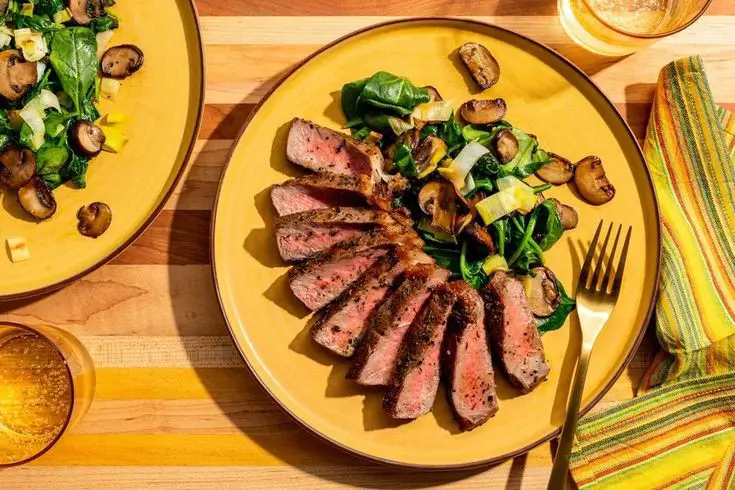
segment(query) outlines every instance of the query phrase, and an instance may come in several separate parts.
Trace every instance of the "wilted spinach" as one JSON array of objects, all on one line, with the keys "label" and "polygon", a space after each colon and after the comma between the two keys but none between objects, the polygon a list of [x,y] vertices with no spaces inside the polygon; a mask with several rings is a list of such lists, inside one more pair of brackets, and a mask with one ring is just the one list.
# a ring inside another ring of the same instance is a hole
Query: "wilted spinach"
[{"label": "wilted spinach", "polygon": [[529,165],[533,166],[533,154],[536,149],[538,144],[536,140],[524,132],[514,128],[511,130],[518,142],[518,152],[514,158],[508,163],[503,165],[503,168],[507,174],[512,174],[522,178],[527,176],[536,171],[534,170],[526,173],[529,169]]},{"label": "wilted spinach", "polygon": [[434,258],[437,266],[448,269],[454,277],[461,277],[460,252],[456,247],[450,247],[445,244],[433,243],[427,243],[423,248],[424,252]]},{"label": "wilted spinach", "polygon": [[53,16],[57,12],[66,8],[65,2],[62,0],[34,0],[34,13],[41,15]]},{"label": "wilted spinach", "polygon": [[453,115],[446,121],[437,126],[437,136],[443,140],[447,145],[447,154],[452,158],[456,156],[464,145],[465,143],[462,133],[462,126],[456,122]]},{"label": "wilted spinach", "polygon": [[513,170],[513,175],[522,179],[529,176],[538,170],[543,165],[552,161],[552,159],[548,156],[547,152],[537,147],[535,149],[532,153],[530,159],[526,159],[518,163],[518,164]]},{"label": "wilted spinach", "polygon": [[557,280],[556,284],[561,298],[560,304],[552,315],[546,318],[536,318],[536,322],[539,332],[543,333],[559,329],[565,322],[570,313],[576,308],[576,302],[568,296],[561,282]]},{"label": "wilted spinach", "polygon": [[416,105],[430,101],[428,89],[415,87],[408,79],[387,72],[379,71],[369,78],[348,83],[343,86],[341,96],[341,105],[345,116],[348,121],[364,116],[367,112],[383,111],[401,116],[405,116],[411,113]]},{"label": "wilted spinach", "polygon": [[490,153],[487,153],[478,160],[472,169],[473,176],[476,180],[486,178],[497,179],[505,175],[501,163],[495,156]]},{"label": "wilted spinach", "polygon": [[37,173],[46,183],[52,190],[60,186],[64,181],[62,173],[71,153],[69,149],[64,145],[54,145],[44,144],[38,151],[36,155],[37,169]]},{"label": "wilted spinach", "polygon": [[484,258],[477,260],[470,260],[468,257],[468,247],[469,241],[465,241],[462,245],[460,257],[460,269],[463,280],[474,288],[478,290],[485,286],[488,281],[488,277],[485,273],[482,268],[484,262]]},{"label": "wilted spinach", "polygon": [[403,176],[407,178],[416,178],[418,174],[416,163],[412,155],[410,147],[404,143],[398,145],[393,155],[393,162]]},{"label": "wilted spinach", "polygon": [[45,34],[59,30],[63,28],[62,26],[56,23],[47,15],[34,15],[32,16],[20,15],[15,18],[16,28],[28,28],[35,32],[39,32]]},{"label": "wilted spinach", "polygon": [[564,230],[554,202],[549,200],[544,200],[533,213],[538,215],[538,223],[533,235],[538,244],[543,251],[549,250],[561,237]]},{"label": "wilted spinach", "polygon": [[98,33],[110,30],[116,29],[119,27],[119,23],[117,19],[110,15],[106,15],[101,17],[92,19],[88,26],[96,33]]},{"label": "wilted spinach", "polygon": [[508,218],[502,218],[495,221],[491,224],[491,230],[493,234],[493,238],[497,248],[498,252],[501,256],[505,256],[506,249],[506,245],[510,240],[510,232],[508,222]]},{"label": "wilted spinach", "polygon": [[93,100],[97,75],[98,62],[96,54],[97,44],[95,35],[91,30],[81,27],[72,27],[58,31],[52,38],[50,60],[64,90],[72,99],[75,108],[82,118],[93,120],[98,114],[94,106]]}]

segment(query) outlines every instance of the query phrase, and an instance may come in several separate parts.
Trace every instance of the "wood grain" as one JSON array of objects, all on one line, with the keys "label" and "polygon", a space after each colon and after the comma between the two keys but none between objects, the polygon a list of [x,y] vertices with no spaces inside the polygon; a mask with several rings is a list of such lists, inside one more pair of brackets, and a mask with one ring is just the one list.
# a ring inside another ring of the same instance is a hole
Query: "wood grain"
[{"label": "wood grain", "polygon": [[[545,444],[516,459],[488,469],[450,473],[409,472],[373,465],[345,454],[308,434],[280,411],[245,368],[230,339],[218,307],[209,265],[208,232],[217,184],[233,141],[253,108],[284,73],[319,47],[357,28],[402,16],[440,15],[471,16],[515,30],[552,47],[582,68],[609,96],[639,139],[643,138],[659,69],[672,59],[696,53],[703,56],[716,100],[727,108],[735,110],[735,0],[715,0],[704,18],[687,30],[623,59],[594,56],[571,42],[558,23],[555,0],[473,0],[335,1],[319,0],[195,0],[200,13],[207,58],[207,101],[201,133],[185,174],[163,212],[137,242],[112,262],[63,290],[37,299],[0,304],[0,318],[31,324],[49,323],[71,331],[88,347],[97,367],[96,398],[89,413],[51,452],[29,466],[2,470],[2,488],[138,488],[152,486],[183,488],[343,488],[347,486],[378,488],[545,488],[551,465],[550,446]],[[658,348],[650,331],[631,364],[594,410],[601,410],[630,399]]]}]

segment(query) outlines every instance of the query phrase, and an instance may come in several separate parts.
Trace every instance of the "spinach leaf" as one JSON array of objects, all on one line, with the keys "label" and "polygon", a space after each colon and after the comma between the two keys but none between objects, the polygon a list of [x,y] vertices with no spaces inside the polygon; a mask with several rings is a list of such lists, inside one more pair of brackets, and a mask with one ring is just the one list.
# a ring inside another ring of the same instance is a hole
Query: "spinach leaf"
[{"label": "spinach leaf", "polygon": [[466,125],[462,130],[462,134],[464,138],[468,143],[473,141],[483,145],[484,146],[489,146],[492,140],[492,136],[490,132],[485,129],[487,128],[471,125]]},{"label": "spinach leaf", "polygon": [[365,114],[363,118],[364,124],[374,130],[382,133],[389,132],[389,131],[396,135],[401,135],[413,127],[413,123],[392,115],[381,113],[370,112]]},{"label": "spinach leaf", "polygon": [[47,139],[56,139],[62,137],[65,139],[67,130],[70,122],[77,117],[77,113],[69,113],[51,112],[44,120],[45,130]]},{"label": "spinach leaf", "polygon": [[63,0],[34,0],[34,13],[42,15],[53,16],[57,12],[66,8]]},{"label": "spinach leaf", "polygon": [[64,169],[62,171],[61,175],[64,181],[71,180],[73,184],[80,188],[86,188],[86,174],[88,166],[88,160],[80,156],[73,152],[71,152],[71,159]]},{"label": "spinach leaf", "polygon": [[552,160],[544,149],[537,148],[532,154],[530,159],[519,163],[517,167],[513,171],[513,175],[522,179],[534,173],[543,165],[552,161]]},{"label": "spinach leaf", "polygon": [[437,126],[436,135],[444,141],[447,145],[447,153],[450,157],[454,158],[459,152],[465,144],[465,141],[462,135],[462,126],[456,122],[453,115],[446,121]]},{"label": "spinach leaf", "polygon": [[561,282],[557,279],[557,288],[558,288],[561,300],[559,305],[554,313],[550,316],[546,318],[536,318],[536,322],[539,332],[543,333],[559,329],[565,322],[570,313],[576,308],[576,302],[568,296]]},{"label": "spinach leaf", "polygon": [[538,226],[534,232],[534,236],[540,247],[543,251],[549,250],[561,237],[563,233],[563,226],[559,217],[555,203],[553,201],[545,200],[537,207],[535,213],[539,215]]},{"label": "spinach leaf", "polygon": [[77,112],[81,114],[83,118],[91,119],[97,112],[91,99],[94,93],[97,74],[98,62],[96,54],[97,44],[95,35],[90,29],[82,27],[73,27],[63,29],[54,34],[51,44],[50,60],[64,90],[71,98]]},{"label": "spinach leaf", "polygon": [[101,17],[92,19],[88,26],[96,33],[98,33],[110,30],[116,29],[120,26],[118,20],[113,17],[109,15],[106,15]]},{"label": "spinach leaf", "polygon": [[391,111],[403,117],[410,114],[416,105],[430,101],[428,89],[415,87],[408,79],[387,72],[379,71],[368,79],[363,88],[360,98],[360,103]]},{"label": "spinach leaf", "polygon": [[371,131],[369,127],[363,125],[360,129],[352,128],[352,137],[361,141],[368,137]]},{"label": "spinach leaf", "polygon": [[468,260],[467,254],[469,241],[465,241],[462,245],[460,257],[460,269],[462,277],[469,285],[478,290],[485,286],[489,279],[481,267],[484,263],[484,259],[472,261]]},{"label": "spinach leaf", "polygon": [[494,236],[493,237],[497,247],[499,256],[500,255],[505,257],[506,245],[510,240],[510,231],[508,222],[508,218],[502,218],[495,221],[490,225]]},{"label": "spinach leaf", "polygon": [[534,194],[538,194],[547,190],[551,189],[553,186],[549,183],[543,183],[545,184],[540,184],[536,186],[531,186],[533,190]]},{"label": "spinach leaf", "polygon": [[475,188],[474,188],[469,192],[465,195],[465,198],[470,198],[476,193],[483,190],[488,191],[488,193],[492,193],[496,187],[492,179],[474,179],[475,184]]},{"label": "spinach leaf", "polygon": [[39,32],[45,34],[63,29],[63,27],[53,21],[49,16],[43,15],[34,15],[32,16],[18,15],[15,20],[16,28],[28,28],[36,32]]},{"label": "spinach leaf", "polygon": [[70,152],[66,146],[57,146],[45,144],[39,150],[36,155],[37,169],[37,173],[47,184],[52,190],[60,186],[64,181],[61,173],[69,158]]},{"label": "spinach leaf", "polygon": [[364,79],[348,83],[343,86],[341,93],[341,106],[347,120],[350,121],[362,115],[362,112],[360,108],[360,97],[368,79]]},{"label": "spinach leaf", "polygon": [[504,172],[501,163],[495,156],[490,153],[488,153],[479,158],[472,170],[473,177],[477,179],[481,179],[485,178],[496,179],[504,176]]},{"label": "spinach leaf", "polygon": [[461,277],[460,256],[460,251],[456,248],[451,248],[444,244],[428,243],[423,247],[423,251],[435,259],[437,266],[450,270],[455,277]]},{"label": "spinach leaf", "polygon": [[393,162],[403,176],[410,179],[418,177],[418,171],[410,147],[404,143],[397,146],[397,147],[393,156]]}]

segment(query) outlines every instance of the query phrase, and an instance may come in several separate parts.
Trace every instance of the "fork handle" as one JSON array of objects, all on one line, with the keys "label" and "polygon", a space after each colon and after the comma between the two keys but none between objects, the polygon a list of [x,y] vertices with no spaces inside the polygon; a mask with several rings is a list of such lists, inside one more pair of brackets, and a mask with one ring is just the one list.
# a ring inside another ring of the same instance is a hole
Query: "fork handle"
[{"label": "fork handle", "polygon": [[592,342],[583,344],[576,370],[570,396],[567,407],[566,416],[555,457],[548,487],[548,490],[563,490],[566,486],[570,459],[582,396],[587,372],[592,349]]}]

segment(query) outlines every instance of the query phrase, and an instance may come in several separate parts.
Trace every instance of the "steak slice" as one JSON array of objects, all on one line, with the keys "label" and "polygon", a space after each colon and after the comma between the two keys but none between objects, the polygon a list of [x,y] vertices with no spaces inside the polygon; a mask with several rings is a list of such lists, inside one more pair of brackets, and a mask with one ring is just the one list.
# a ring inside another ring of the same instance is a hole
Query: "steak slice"
[{"label": "steak slice", "polygon": [[491,354],[485,327],[485,314],[483,301],[479,293],[464,281],[454,281],[447,286],[458,297],[447,327],[444,361],[448,400],[462,431],[471,430],[483,424],[498,411],[498,406]]},{"label": "steak slice", "polygon": [[395,419],[414,419],[429,412],[433,406],[440,380],[440,372],[441,346],[448,320],[457,297],[448,286],[442,284],[436,288],[416,319],[410,327],[400,350],[397,363],[390,380],[389,388],[383,399],[383,409]]},{"label": "steak slice", "polygon": [[357,174],[351,175],[343,175],[327,173],[320,173],[299,177],[271,187],[271,200],[279,216],[287,215],[304,211],[342,206],[360,206],[369,205],[378,207],[385,210],[390,210],[391,206],[383,192],[375,185],[369,176]]},{"label": "steak slice", "polygon": [[380,150],[377,146],[359,141],[347,135],[300,118],[293,118],[288,136],[286,152],[288,160],[303,167],[318,172],[327,172],[339,174],[361,174],[373,177],[374,172],[383,167],[383,158]]},{"label": "steak slice", "polygon": [[321,252],[342,241],[356,237],[368,230],[381,227],[390,229],[392,233],[398,234],[402,232],[413,233],[409,228],[405,230],[387,212],[365,208],[334,208],[306,211],[277,218],[275,224],[275,236],[279,252],[282,258],[287,261],[294,261],[309,258]]},{"label": "steak slice", "polygon": [[446,282],[450,274],[449,270],[437,268],[432,265],[418,265],[408,270],[403,281],[397,289],[378,310],[372,318],[367,332],[355,355],[355,359],[347,376],[362,385],[375,386],[387,386],[397,360],[399,351],[406,333],[425,302],[436,287]]},{"label": "steak slice", "polygon": [[374,230],[362,234],[354,239],[339,243],[309,260],[296,265],[288,272],[288,279],[289,285],[294,294],[311,310],[317,310],[334,300],[368,269],[376,261],[387,253],[388,249],[398,244],[416,244],[416,236],[398,235],[388,233],[384,230]]},{"label": "steak slice", "polygon": [[501,364],[511,383],[523,393],[531,392],[539,383],[545,379],[549,371],[549,367],[546,361],[541,340],[529,304],[522,281],[514,276],[499,270],[493,276],[488,285],[483,289],[482,293],[485,300],[486,322],[491,339]]},{"label": "steak slice", "polygon": [[389,254],[378,259],[374,265],[369,268],[365,274],[356,281],[336,300],[326,307],[319,319],[314,324],[311,330],[312,336],[316,342],[340,356],[349,357],[353,355],[368,325],[368,318],[384,300],[393,285],[406,268],[421,263],[433,264],[433,259],[415,247],[398,247],[395,254]]}]

